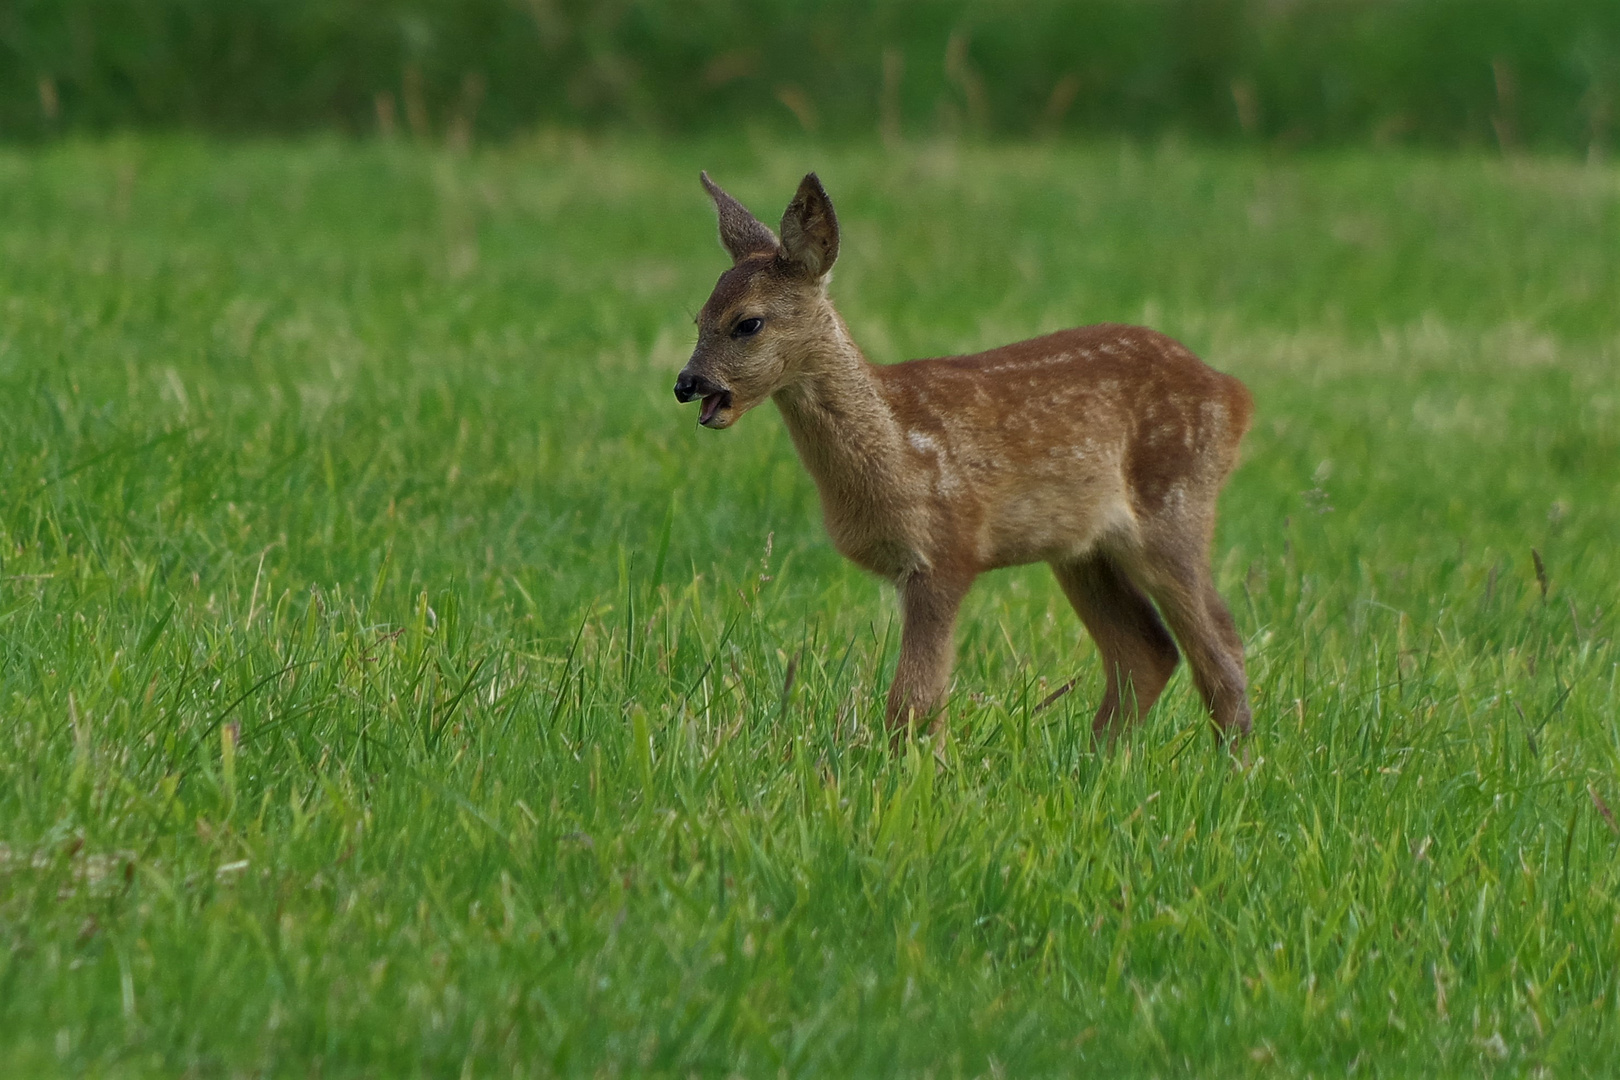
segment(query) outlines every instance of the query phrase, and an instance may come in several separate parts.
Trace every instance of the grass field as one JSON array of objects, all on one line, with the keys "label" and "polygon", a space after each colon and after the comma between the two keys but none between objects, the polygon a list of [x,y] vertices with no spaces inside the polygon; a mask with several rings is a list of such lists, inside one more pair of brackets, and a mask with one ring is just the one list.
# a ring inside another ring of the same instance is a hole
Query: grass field
[{"label": "grass field", "polygon": [[[145,137],[0,152],[0,1056],[13,1076],[1215,1075],[1610,1074],[1620,1065],[1620,655],[1614,645],[1620,534],[1620,169],[1535,160],[1218,152],[1177,145],[863,147],[603,142],[553,135],[470,156],[339,142],[222,145]],[[891,756],[876,726],[897,639],[893,595],[841,562],[822,535],[814,492],[771,408],[712,434],[669,394],[721,255],[700,166],[771,221],[808,167],[827,182],[845,229],[834,295],[873,360],[966,351],[1085,321],[1145,321],[1176,335],[1254,390],[1259,416],[1223,502],[1215,568],[1248,642],[1256,726],[1247,770],[1215,750],[1186,675],[1117,752],[1095,755],[1085,739],[1102,680],[1093,651],[1043,567],[991,575],[965,609],[945,766],[924,746]]]}]

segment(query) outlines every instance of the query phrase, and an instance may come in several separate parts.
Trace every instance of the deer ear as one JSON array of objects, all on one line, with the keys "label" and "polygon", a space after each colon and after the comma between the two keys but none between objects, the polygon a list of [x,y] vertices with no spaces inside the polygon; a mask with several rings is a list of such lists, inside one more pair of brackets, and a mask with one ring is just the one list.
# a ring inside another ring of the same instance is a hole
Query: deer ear
[{"label": "deer ear", "polygon": [[812,172],[804,177],[793,200],[785,211],[781,226],[783,260],[813,278],[819,279],[831,270],[839,250],[839,230],[831,201],[816,175]]},{"label": "deer ear", "polygon": [[700,174],[702,184],[714,202],[717,210],[721,243],[737,264],[750,255],[775,252],[779,245],[776,235],[765,225],[759,221],[739,202],[714,183],[705,171]]}]

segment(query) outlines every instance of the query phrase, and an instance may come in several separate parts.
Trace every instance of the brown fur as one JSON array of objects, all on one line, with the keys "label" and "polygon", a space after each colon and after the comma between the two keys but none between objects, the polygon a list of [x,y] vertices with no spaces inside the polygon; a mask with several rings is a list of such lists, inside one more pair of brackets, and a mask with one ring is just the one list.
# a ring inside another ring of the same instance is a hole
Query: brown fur
[{"label": "brown fur", "polygon": [[[806,177],[783,219],[781,242],[704,175],[719,210],[722,241],[734,258],[699,315],[699,342],[676,387],[680,400],[703,396],[706,426],[724,428],[768,397],[774,400],[820,494],[826,528],[840,553],[896,585],[904,616],[900,659],[888,699],[887,721],[897,732],[938,712],[948,691],[956,613],[974,578],[988,569],[1047,561],[1103,656],[1107,689],[1093,721],[1098,736],[1111,737],[1157,700],[1177,663],[1179,641],[1219,735],[1240,736],[1250,728],[1241,638],[1213,584],[1209,561],[1218,489],[1234,466],[1253,403],[1240,381],[1209,368],[1181,344],[1148,328],[1106,324],[1068,330],[974,354],[877,366],[867,363],[826,294],[826,283],[838,249],[837,218],[815,174]],[[747,335],[748,319],[764,320],[759,331]]]}]

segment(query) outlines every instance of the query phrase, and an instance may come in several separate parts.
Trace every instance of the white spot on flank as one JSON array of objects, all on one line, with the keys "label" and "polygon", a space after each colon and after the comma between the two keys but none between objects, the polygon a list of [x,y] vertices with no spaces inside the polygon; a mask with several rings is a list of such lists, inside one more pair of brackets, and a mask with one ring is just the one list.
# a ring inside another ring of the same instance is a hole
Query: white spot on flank
[{"label": "white spot on flank", "polygon": [[908,432],[908,440],[911,446],[920,453],[933,455],[938,453],[939,448],[937,442],[929,435],[923,432],[913,430]]},{"label": "white spot on flank", "polygon": [[1071,352],[1064,352],[989,364],[980,369],[985,374],[1002,374],[1024,372],[1037,368],[1062,365],[1071,362],[1076,355]]},{"label": "white spot on flank", "polygon": [[907,441],[918,452],[932,458],[935,473],[934,484],[936,491],[948,497],[953,496],[961,490],[959,479],[947,456],[941,453],[941,446],[934,437],[922,431],[911,430],[907,432]]}]

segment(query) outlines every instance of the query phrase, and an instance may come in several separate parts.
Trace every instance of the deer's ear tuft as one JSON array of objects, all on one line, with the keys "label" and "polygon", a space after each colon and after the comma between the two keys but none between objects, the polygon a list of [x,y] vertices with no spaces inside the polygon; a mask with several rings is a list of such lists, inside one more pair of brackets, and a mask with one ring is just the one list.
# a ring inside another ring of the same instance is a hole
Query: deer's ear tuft
[{"label": "deer's ear tuft", "polygon": [[784,215],[781,226],[783,260],[801,272],[819,280],[831,270],[839,249],[839,229],[831,201],[814,172],[805,176]]},{"label": "deer's ear tuft", "polygon": [[722,245],[732,257],[735,264],[752,255],[775,252],[779,246],[776,235],[765,225],[759,221],[739,202],[714,183],[705,171],[700,174],[702,184],[714,202],[718,213],[719,234]]}]

